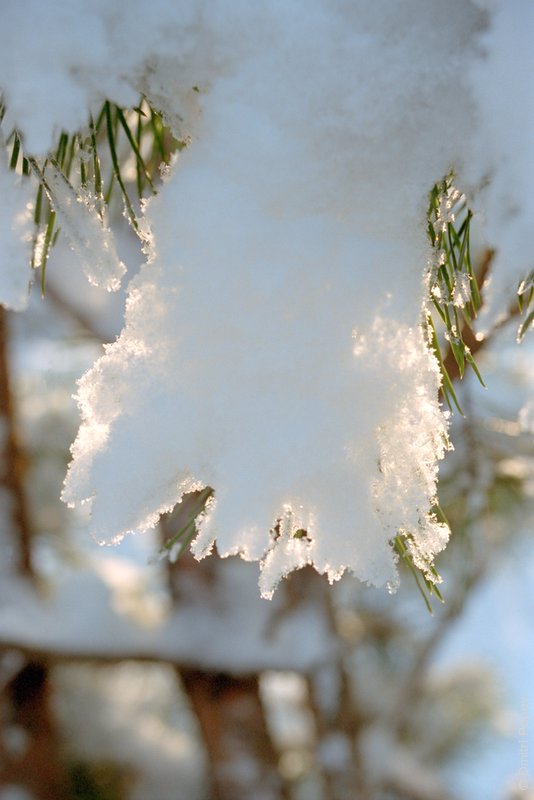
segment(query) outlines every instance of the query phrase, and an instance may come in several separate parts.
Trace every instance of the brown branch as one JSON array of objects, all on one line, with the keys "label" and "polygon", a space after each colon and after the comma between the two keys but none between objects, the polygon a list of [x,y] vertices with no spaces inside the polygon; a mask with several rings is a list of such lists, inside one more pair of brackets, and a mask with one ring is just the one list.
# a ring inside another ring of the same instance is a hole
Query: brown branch
[{"label": "brown branch", "polygon": [[[27,788],[35,800],[60,800],[69,796],[70,792],[68,773],[61,757],[59,741],[50,701],[50,684],[47,662],[41,658],[30,657],[0,689],[0,718],[6,730],[10,726],[23,732],[25,739],[23,749],[10,747],[7,738],[0,741],[0,786],[11,784]],[[10,376],[8,314],[0,306],[0,487],[4,489],[10,501],[10,516],[4,521],[9,529],[0,533],[7,536],[15,554],[15,562],[8,567],[22,576],[33,578],[31,551],[32,530],[24,484],[24,458],[17,434],[17,425]]]},{"label": "brown branch", "polygon": [[230,674],[181,669],[179,673],[185,691],[197,718],[208,756],[211,775],[213,800],[246,800],[259,796],[273,800],[287,800],[288,795],[277,766],[278,757],[269,734],[259,689],[259,674],[239,679]]},{"label": "brown branch", "polygon": [[28,576],[33,575],[31,556],[31,526],[24,488],[24,459],[18,438],[10,375],[8,348],[8,319],[6,310],[0,307],[0,419],[3,429],[3,441],[0,440],[0,485],[5,488],[11,500],[12,527],[10,532],[13,539],[12,544],[16,553],[18,571]]}]

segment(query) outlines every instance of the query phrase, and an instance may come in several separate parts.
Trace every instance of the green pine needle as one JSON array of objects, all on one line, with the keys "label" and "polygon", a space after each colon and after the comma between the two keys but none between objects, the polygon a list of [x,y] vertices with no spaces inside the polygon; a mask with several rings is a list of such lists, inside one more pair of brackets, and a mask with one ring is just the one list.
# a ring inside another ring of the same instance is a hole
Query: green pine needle
[{"label": "green pine needle", "polygon": [[420,568],[415,565],[412,556],[406,543],[411,538],[409,534],[398,534],[393,540],[393,548],[399,556],[410,572],[417,588],[422,597],[427,609],[430,614],[433,614],[433,609],[431,601],[433,594],[442,604],[444,601],[443,597],[436,583],[441,582],[441,578],[436,570],[433,566],[429,566],[429,572],[435,580],[431,580]]},{"label": "green pine needle", "polygon": [[[90,116],[87,128],[72,135],[62,132],[53,151],[41,162],[24,154],[22,141],[18,131],[14,130],[5,138],[10,168],[27,177],[32,176],[37,182],[34,210],[35,229],[31,262],[32,268],[41,268],[41,283],[43,294],[46,268],[51,250],[58,238],[59,230],[46,181],[47,164],[51,163],[65,178],[76,194],[83,194],[89,189],[94,192],[99,217],[104,220],[105,206],[111,202],[114,185],[118,185],[124,204],[127,217],[135,232],[139,234],[140,230],[137,214],[132,198],[142,199],[146,193],[155,194],[160,176],[160,164],[169,164],[173,152],[183,149],[185,142],[175,139],[159,113],[142,97],[134,110],[123,109],[110,102],[105,102],[95,119]],[[136,168],[135,182],[126,178],[123,166],[129,153],[134,157]],[[4,116],[4,105],[0,100],[0,124]]]},{"label": "green pine needle", "polygon": [[[199,492],[190,510],[189,517],[186,523],[172,536],[165,541],[159,554],[167,554],[172,551],[173,560],[176,560],[186,551],[197,532],[197,527],[196,522],[199,515],[205,514],[209,500],[213,497],[215,491],[210,487],[206,487]],[[175,545],[179,545],[178,549]]]},{"label": "green pine needle", "polygon": [[481,307],[481,298],[476,276],[472,268],[470,250],[470,230],[473,214],[466,204],[466,200],[453,186],[452,174],[433,187],[429,195],[428,220],[427,230],[430,243],[434,251],[436,265],[429,275],[429,297],[433,311],[427,313],[426,323],[431,347],[438,361],[441,373],[443,396],[452,411],[452,403],[462,413],[452,386],[452,382],[446,370],[432,313],[436,312],[444,327],[442,337],[456,362],[460,379],[464,377],[466,364],[470,366],[483,386],[485,385],[474,359],[463,337],[464,325],[471,325]]},{"label": "green pine needle", "polygon": [[115,128],[118,117],[117,109],[115,106],[115,120],[113,120],[111,105],[107,100],[105,106],[105,114],[109,147],[113,168],[113,172],[121,190],[127,214],[134,229],[138,231],[139,227],[137,218],[124,183],[122,175],[116,147],[116,133]]}]

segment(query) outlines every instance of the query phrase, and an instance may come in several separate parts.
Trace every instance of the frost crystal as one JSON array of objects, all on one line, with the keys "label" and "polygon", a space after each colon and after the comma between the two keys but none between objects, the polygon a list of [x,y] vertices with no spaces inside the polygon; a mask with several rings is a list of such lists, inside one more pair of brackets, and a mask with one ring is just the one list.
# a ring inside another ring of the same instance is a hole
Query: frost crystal
[{"label": "frost crystal", "polygon": [[453,300],[455,306],[462,308],[471,300],[471,283],[470,276],[466,273],[459,273],[457,276],[453,292]]}]

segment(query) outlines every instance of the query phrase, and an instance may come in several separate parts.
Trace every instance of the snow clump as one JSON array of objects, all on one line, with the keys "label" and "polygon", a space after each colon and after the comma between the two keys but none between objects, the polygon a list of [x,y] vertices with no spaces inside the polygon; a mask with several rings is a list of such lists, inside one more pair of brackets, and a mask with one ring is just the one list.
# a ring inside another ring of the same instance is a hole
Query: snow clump
[{"label": "snow clump", "polygon": [[[10,52],[0,55],[9,119],[21,128],[28,147],[45,153],[60,125],[71,130],[84,122],[83,113],[105,98],[135,105],[140,89],[191,144],[176,160],[159,194],[144,208],[148,261],[130,284],[124,331],[80,382],[78,398],[83,419],[63,493],[66,503],[91,503],[94,535],[105,542],[150,527],[188,491],[205,485],[215,488],[215,499],[192,549],[199,558],[217,541],[218,552],[260,561],[262,592],[269,597],[281,576],[310,562],[333,581],[347,569],[374,585],[395,584],[397,563],[390,542],[399,530],[410,534],[414,558],[425,568],[445,545],[448,531],[431,513],[436,500],[437,462],[447,449],[447,419],[438,402],[439,373],[421,330],[430,254],[426,234],[428,191],[452,170],[473,207],[485,203],[492,243],[515,255],[518,245],[507,244],[523,217],[510,208],[510,227],[493,212],[518,169],[514,149],[502,160],[501,129],[493,78],[499,74],[510,25],[532,25],[532,15],[520,4],[425,0],[363,2],[321,0],[250,3],[216,1],[173,3],[159,0],[148,18],[139,1],[129,5],[127,18],[118,2],[51,3],[59,27],[46,24],[49,37],[58,40],[49,70],[42,69],[43,47],[26,48],[18,71],[9,70]],[[520,98],[514,89],[505,101],[513,111]],[[24,0],[30,14],[43,14],[38,3]],[[532,117],[523,109],[520,115],[532,134]],[[518,56],[530,64],[533,55],[523,46]]]}]

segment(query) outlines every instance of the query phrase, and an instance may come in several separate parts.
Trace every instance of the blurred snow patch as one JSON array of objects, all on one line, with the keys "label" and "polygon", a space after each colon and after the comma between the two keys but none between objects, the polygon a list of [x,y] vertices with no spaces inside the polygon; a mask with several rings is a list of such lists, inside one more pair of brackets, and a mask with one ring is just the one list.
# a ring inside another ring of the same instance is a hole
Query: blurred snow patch
[{"label": "blurred snow patch", "polygon": [[16,175],[9,170],[3,152],[0,158],[0,304],[14,310],[23,310],[27,305],[31,275],[30,264],[33,223],[32,203],[34,198],[35,187],[28,180]]}]

